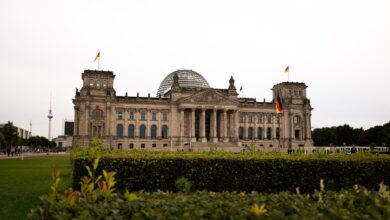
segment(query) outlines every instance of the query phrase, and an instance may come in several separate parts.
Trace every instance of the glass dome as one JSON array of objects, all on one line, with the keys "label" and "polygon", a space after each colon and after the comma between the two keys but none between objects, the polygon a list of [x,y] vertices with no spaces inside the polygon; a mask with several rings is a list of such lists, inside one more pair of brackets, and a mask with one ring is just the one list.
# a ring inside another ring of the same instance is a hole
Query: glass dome
[{"label": "glass dome", "polygon": [[162,96],[168,91],[170,90],[173,83],[173,77],[176,73],[178,74],[179,82],[180,87],[185,88],[210,88],[209,84],[205,78],[200,74],[192,70],[178,70],[171,73],[167,76],[164,79],[161,83],[157,92],[157,96],[161,95]]}]

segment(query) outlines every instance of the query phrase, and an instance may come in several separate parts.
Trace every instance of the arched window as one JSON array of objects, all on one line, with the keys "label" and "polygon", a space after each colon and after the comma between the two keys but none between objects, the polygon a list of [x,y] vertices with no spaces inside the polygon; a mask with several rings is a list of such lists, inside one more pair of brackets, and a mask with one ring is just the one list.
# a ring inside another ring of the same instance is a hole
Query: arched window
[{"label": "arched window", "polygon": [[140,137],[141,139],[145,139],[146,135],[146,126],[144,125],[140,125]]},{"label": "arched window", "polygon": [[161,135],[163,139],[167,139],[168,137],[168,126],[166,125],[162,125],[161,134],[163,135]]},{"label": "arched window", "polygon": [[276,139],[280,139],[280,128],[276,128],[276,134],[275,132],[276,138]]},{"label": "arched window", "polygon": [[131,123],[128,127],[128,138],[134,138],[134,125],[132,124]]},{"label": "arched window", "polygon": [[157,137],[157,126],[156,125],[152,125],[151,128],[151,137],[152,139],[156,139]]},{"label": "arched window", "polygon": [[117,138],[123,138],[123,125],[122,124],[118,124],[117,127]]},{"label": "arched window", "polygon": [[249,140],[253,139],[253,129],[254,128],[250,127],[248,129],[248,139],[251,139]]},{"label": "arched window", "polygon": [[90,83],[89,85],[92,89],[94,85],[94,80],[90,80]]},{"label": "arched window", "polygon": [[100,88],[100,80],[97,80],[96,83],[96,87],[99,88]]},{"label": "arched window", "polygon": [[103,80],[103,88],[107,88],[107,81],[105,80]]},{"label": "arched window", "polygon": [[272,139],[272,130],[269,126],[267,129],[267,139],[270,140]]},{"label": "arched window", "polygon": [[239,139],[243,139],[243,134],[244,128],[243,127],[239,127]]},{"label": "arched window", "polygon": [[257,129],[257,139],[261,140],[262,138],[262,129],[263,128],[259,127]]}]

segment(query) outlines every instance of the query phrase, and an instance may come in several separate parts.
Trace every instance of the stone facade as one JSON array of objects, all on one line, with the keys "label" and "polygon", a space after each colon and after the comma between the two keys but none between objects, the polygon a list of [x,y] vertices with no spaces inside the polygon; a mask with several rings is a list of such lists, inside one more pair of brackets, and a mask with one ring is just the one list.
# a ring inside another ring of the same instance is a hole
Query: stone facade
[{"label": "stone facade", "polygon": [[[268,102],[264,101],[259,102],[252,98],[239,98],[235,87],[233,76],[229,81],[228,89],[219,89],[203,87],[180,86],[181,70],[175,71],[171,80],[171,89],[155,97],[127,96],[117,96],[114,87],[114,81],[115,75],[110,71],[85,70],[82,74],[83,86],[80,91],[76,90],[76,95],[73,100],[75,112],[74,119],[74,132],[73,145],[86,146],[94,135],[103,140],[105,148],[128,149],[137,149],[144,148],[148,149],[179,148],[198,148],[206,146],[228,147],[247,146],[253,145],[266,148],[285,148],[303,146],[312,146],[311,129],[311,113],[312,109],[306,95],[307,86],[303,83],[285,82],[277,84],[272,88],[274,100],[279,95],[283,105],[283,110],[281,114],[276,114],[274,101]],[[200,75],[192,70],[191,74]]]}]

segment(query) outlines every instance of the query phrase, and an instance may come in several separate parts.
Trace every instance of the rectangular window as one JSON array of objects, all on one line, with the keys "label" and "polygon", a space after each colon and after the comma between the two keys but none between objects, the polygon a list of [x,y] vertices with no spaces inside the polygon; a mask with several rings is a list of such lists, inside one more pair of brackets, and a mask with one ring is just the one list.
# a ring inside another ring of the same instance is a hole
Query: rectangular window
[{"label": "rectangular window", "polygon": [[146,120],[146,116],[145,112],[141,112],[141,120]]},{"label": "rectangular window", "polygon": [[300,123],[300,117],[298,116],[294,116],[293,119],[293,123],[296,124]]},{"label": "rectangular window", "polygon": [[122,120],[123,118],[123,113],[122,112],[118,112],[117,117],[118,120]]},{"label": "rectangular window", "polygon": [[153,143],[152,146],[154,149],[156,147],[156,143]]},{"label": "rectangular window", "polygon": [[163,144],[163,147],[167,147],[169,145],[167,144]]},{"label": "rectangular window", "polygon": [[253,117],[254,116],[250,115],[248,117],[248,123],[253,123]]},{"label": "rectangular window", "polygon": [[145,148],[145,144],[143,142],[141,145],[141,148]]},{"label": "rectangular window", "polygon": [[257,120],[258,118],[258,123],[263,123],[263,118],[261,114],[259,114]]},{"label": "rectangular window", "polygon": [[279,123],[281,122],[281,118],[282,117],[278,116],[276,118],[276,123],[280,124]]},{"label": "rectangular window", "polygon": [[300,140],[300,130],[295,130],[295,139]]},{"label": "rectangular window", "polygon": [[243,114],[240,114],[239,117],[239,123],[243,123],[244,122],[244,118]]},{"label": "rectangular window", "polygon": [[134,144],[132,142],[130,145],[129,143],[129,148],[132,149],[134,148]]},{"label": "rectangular window", "polygon": [[135,120],[135,117],[134,112],[129,112],[129,119],[131,120]]},{"label": "rectangular window", "polygon": [[270,115],[268,115],[267,119],[267,123],[271,124],[272,122],[272,116]]},{"label": "rectangular window", "polygon": [[167,121],[168,119],[168,114],[166,113],[162,113],[162,119],[163,121]]},{"label": "rectangular window", "polygon": [[157,119],[157,113],[153,112],[152,115],[152,121],[156,121]]},{"label": "rectangular window", "polygon": [[120,150],[122,149],[122,144],[118,144],[117,149]]}]

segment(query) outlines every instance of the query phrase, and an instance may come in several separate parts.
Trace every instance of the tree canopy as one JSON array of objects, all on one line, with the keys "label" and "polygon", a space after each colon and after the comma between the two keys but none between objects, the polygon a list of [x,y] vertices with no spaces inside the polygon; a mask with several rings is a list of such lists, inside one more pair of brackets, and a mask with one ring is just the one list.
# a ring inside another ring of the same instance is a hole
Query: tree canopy
[{"label": "tree canopy", "polygon": [[349,146],[353,145],[364,146],[390,146],[390,122],[380,126],[376,126],[365,130],[362,128],[354,128],[348,125],[344,125],[335,127],[327,127],[315,129],[312,134],[313,140],[315,146]]},{"label": "tree canopy", "polygon": [[8,121],[8,123],[4,125],[4,126],[1,131],[2,134],[4,139],[4,142],[3,142],[7,147],[16,146],[18,145],[20,140],[19,135],[17,129],[13,124],[12,122]]}]

